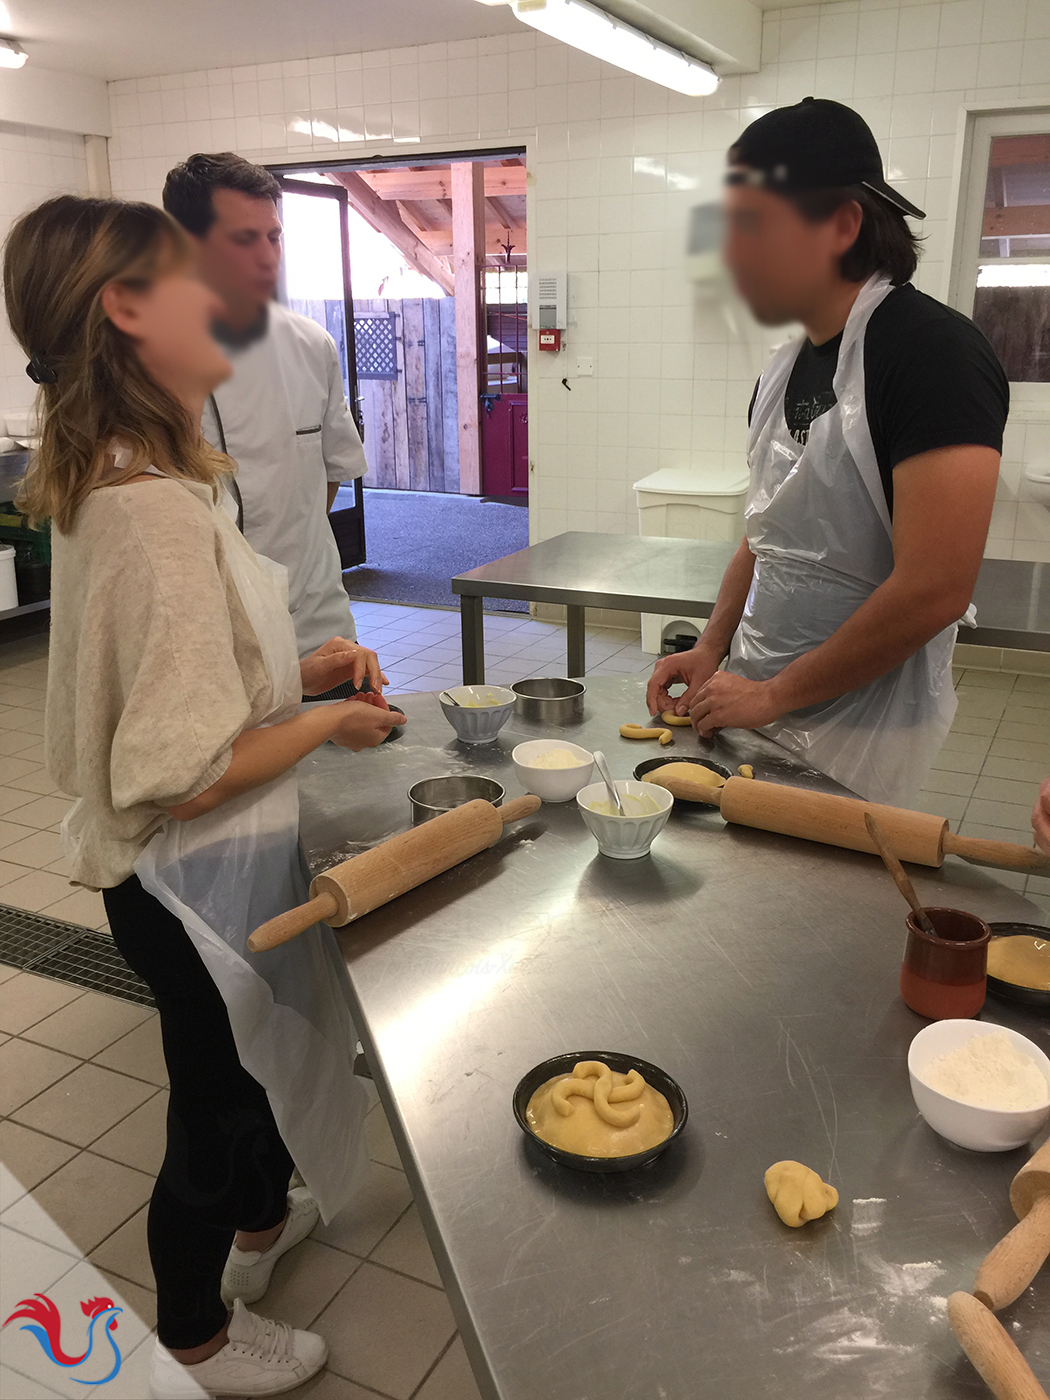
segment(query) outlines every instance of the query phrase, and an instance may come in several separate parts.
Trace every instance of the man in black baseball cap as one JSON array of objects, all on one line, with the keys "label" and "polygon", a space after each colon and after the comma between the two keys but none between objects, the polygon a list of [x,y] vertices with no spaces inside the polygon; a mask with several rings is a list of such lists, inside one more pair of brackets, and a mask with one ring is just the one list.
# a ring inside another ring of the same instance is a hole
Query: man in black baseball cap
[{"label": "man in black baseball cap", "polygon": [[[971,321],[911,286],[921,242],[906,221],[926,216],[886,180],[876,140],[861,115],[836,102],[810,98],[770,112],[749,125],[727,154],[725,262],[755,318],[765,325],[801,324],[804,334],[778,350],[755,390],[749,415],[747,533],[727,572],[711,619],[694,651],[658,661],[649,688],[650,709],[689,713],[702,736],[722,727],[757,727],[865,798],[900,804],[914,798],[950,726],[956,705],[950,669],[957,625],[967,612],[990,521],[1009,400],[1005,375],[990,345]],[[676,680],[687,687],[675,700],[667,692]]]}]

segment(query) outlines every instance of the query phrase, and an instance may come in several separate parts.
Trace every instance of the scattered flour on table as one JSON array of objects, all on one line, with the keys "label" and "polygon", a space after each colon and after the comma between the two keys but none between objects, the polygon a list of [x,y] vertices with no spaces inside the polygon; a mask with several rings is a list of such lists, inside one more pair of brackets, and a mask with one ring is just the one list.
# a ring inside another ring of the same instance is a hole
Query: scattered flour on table
[{"label": "scattered flour on table", "polygon": [[986,1034],[977,1034],[956,1049],[936,1057],[925,1065],[919,1076],[929,1087],[949,1097],[971,1105],[1007,1110],[1022,1110],[1042,1106],[1050,1097],[1050,1089],[1045,1076],[1033,1059],[1019,1050],[1009,1038],[999,1031]]}]

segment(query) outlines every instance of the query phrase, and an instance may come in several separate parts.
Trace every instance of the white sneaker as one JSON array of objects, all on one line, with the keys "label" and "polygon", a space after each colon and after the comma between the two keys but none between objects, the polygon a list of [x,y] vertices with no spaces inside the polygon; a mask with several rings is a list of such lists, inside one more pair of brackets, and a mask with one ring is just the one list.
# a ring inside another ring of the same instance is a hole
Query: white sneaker
[{"label": "white sneaker", "polygon": [[275,1264],[279,1258],[311,1233],[319,1218],[319,1210],[315,1200],[307,1188],[299,1187],[288,1191],[288,1215],[282,1232],[274,1244],[264,1251],[241,1251],[236,1245],[232,1246],[223,1274],[221,1287],[222,1299],[229,1307],[237,1297],[249,1305],[265,1296]]},{"label": "white sneaker", "polygon": [[150,1393],[154,1400],[200,1400],[216,1396],[259,1397],[279,1394],[299,1386],[323,1368],[328,1354],[327,1344],[321,1336],[260,1317],[246,1309],[240,1300],[235,1301],[226,1344],[215,1356],[196,1364],[183,1366],[157,1341],[150,1366]]}]

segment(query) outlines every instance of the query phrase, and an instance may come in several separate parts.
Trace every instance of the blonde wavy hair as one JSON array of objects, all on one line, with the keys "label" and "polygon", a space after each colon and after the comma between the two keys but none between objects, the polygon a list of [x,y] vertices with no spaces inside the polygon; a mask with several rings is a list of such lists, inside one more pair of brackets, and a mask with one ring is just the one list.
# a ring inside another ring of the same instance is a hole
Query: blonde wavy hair
[{"label": "blonde wavy hair", "polygon": [[[29,372],[41,385],[36,405],[42,433],[17,501],[34,522],[50,518],[61,532],[68,533],[85,498],[105,477],[107,484],[120,484],[153,464],[171,476],[210,484],[217,495],[221,478],[233,471],[232,461],[209,446],[181,403],[146,373],[131,339],[112,324],[102,307],[101,291],[111,282],[145,290],[159,277],[185,264],[191,256],[186,235],[169,215],[147,203],[67,196],[50,199],[21,217],[12,227],[4,251],[4,294],[11,328],[30,360]],[[116,476],[107,449],[115,440],[131,450],[130,459]]]}]

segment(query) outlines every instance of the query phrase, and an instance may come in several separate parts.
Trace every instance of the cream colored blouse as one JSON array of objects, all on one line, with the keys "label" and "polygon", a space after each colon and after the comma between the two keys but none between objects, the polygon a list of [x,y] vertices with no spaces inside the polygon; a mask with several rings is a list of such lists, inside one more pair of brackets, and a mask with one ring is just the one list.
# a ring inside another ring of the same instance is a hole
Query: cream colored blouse
[{"label": "cream colored blouse", "polygon": [[136,858],[172,807],[206,791],[229,766],[233,740],[272,711],[271,688],[258,642],[228,570],[214,517],[210,487],[164,478],[95,489],[82,506],[71,533],[52,535],[52,612],[45,725],[46,767],[61,790],[83,801],[69,824],[79,839],[71,879],[95,889],[115,886],[131,875]]}]

